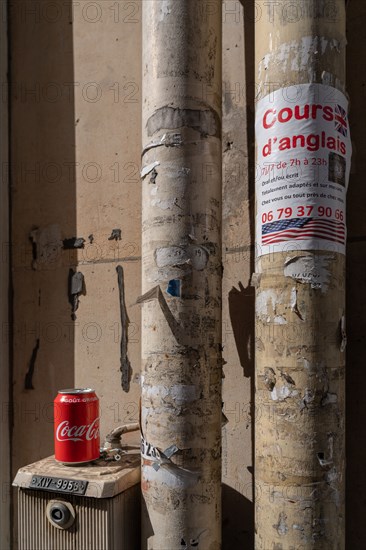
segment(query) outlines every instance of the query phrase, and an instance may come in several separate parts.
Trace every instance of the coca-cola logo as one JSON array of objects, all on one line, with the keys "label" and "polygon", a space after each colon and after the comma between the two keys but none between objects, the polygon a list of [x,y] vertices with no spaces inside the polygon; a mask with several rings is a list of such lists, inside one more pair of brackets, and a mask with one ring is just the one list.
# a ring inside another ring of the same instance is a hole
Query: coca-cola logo
[{"label": "coca-cola logo", "polygon": [[71,426],[68,420],[61,422],[58,426],[56,432],[56,439],[61,442],[64,441],[82,441],[84,440],[89,441],[93,439],[97,439],[99,436],[99,417],[97,417],[91,424],[87,425],[80,425]]}]

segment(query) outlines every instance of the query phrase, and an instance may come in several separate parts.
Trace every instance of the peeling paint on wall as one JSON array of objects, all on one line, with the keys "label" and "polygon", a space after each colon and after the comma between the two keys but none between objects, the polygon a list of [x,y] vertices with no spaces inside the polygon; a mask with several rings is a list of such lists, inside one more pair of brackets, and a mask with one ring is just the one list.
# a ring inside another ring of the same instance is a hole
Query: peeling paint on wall
[{"label": "peeling paint on wall", "polygon": [[118,275],[119,300],[120,304],[121,331],[120,354],[120,360],[121,382],[122,388],[125,392],[129,392],[130,388],[130,383],[132,372],[131,365],[128,356],[128,330],[129,320],[125,300],[124,273],[122,266],[117,266],[116,270]]},{"label": "peeling paint on wall", "polygon": [[36,228],[31,231],[30,235],[33,251],[32,256],[33,254],[32,268],[35,270],[46,268],[60,259],[63,245],[60,226],[56,224],[52,224],[43,228]]},{"label": "peeling paint on wall", "polygon": [[122,230],[119,228],[115,228],[117,229],[113,229],[110,236],[108,238],[109,241],[115,240],[116,241],[120,241],[122,238]]},{"label": "peeling paint on wall", "polygon": [[73,238],[68,238],[63,240],[63,249],[65,250],[76,249],[80,249],[84,248],[85,239],[83,238],[71,237]]},{"label": "peeling paint on wall", "polygon": [[71,316],[72,320],[76,320],[76,312],[79,306],[79,297],[81,294],[85,294],[85,286],[84,275],[80,271],[78,272],[71,268],[69,271],[68,285],[69,301],[72,308],[72,312]]}]

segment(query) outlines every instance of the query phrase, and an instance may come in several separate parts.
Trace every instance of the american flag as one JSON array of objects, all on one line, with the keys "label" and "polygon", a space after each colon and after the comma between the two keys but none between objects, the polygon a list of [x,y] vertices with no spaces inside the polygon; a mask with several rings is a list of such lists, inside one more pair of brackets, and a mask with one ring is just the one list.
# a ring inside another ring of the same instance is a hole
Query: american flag
[{"label": "american flag", "polygon": [[348,123],[348,118],[347,113],[340,105],[336,105],[335,108],[335,124],[336,130],[342,134],[343,136],[347,137]]},{"label": "american flag", "polygon": [[319,239],[323,239],[345,245],[345,224],[342,222],[319,218],[311,218],[296,218],[281,220],[262,225],[262,245],[268,245],[290,240],[297,239],[305,240],[314,238]]}]

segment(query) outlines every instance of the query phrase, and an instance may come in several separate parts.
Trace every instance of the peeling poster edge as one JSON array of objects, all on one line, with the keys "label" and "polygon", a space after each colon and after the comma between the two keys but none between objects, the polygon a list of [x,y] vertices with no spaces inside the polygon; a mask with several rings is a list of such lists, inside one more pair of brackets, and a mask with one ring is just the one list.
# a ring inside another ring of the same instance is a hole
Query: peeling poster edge
[{"label": "peeling poster edge", "polygon": [[143,436],[141,436],[141,457],[143,461],[149,462],[153,469],[157,472],[161,469],[166,469],[177,478],[184,482],[185,485],[194,486],[198,481],[200,476],[199,472],[195,472],[181,467],[172,462],[171,457],[181,450],[174,444],[162,451],[153,445],[147,442]]},{"label": "peeling poster edge", "polygon": [[323,256],[301,255],[303,256],[287,257],[284,266],[284,273],[285,277],[289,277],[298,282],[305,284],[310,284],[312,289],[320,290],[324,293],[327,291],[330,283],[331,274],[329,268],[330,262],[334,260],[336,256]]},{"label": "peeling poster edge", "polygon": [[141,157],[142,155],[143,157],[145,153],[154,148],[165,146],[166,147],[179,147],[183,145],[183,139],[181,133],[170,132],[168,133],[164,133],[162,137],[156,141],[153,141],[144,146]]},{"label": "peeling poster edge", "polygon": [[141,179],[143,179],[150,173],[158,166],[160,165],[160,161],[156,161],[142,168],[140,175]]}]

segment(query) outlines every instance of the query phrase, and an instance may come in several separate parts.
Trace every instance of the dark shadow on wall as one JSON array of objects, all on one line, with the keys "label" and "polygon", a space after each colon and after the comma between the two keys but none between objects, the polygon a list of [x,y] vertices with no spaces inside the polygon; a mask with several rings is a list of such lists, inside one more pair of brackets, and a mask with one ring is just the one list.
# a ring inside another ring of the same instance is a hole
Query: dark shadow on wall
[{"label": "dark shadow on wall", "polygon": [[143,541],[147,541],[152,537],[154,536],[154,532],[148,511],[143,493],[141,491],[141,528],[142,526],[141,539]]},{"label": "dark shadow on wall", "polygon": [[243,368],[244,376],[248,378],[253,378],[254,374],[254,305],[255,294],[254,288],[250,286],[245,288],[239,281],[239,289],[233,287],[229,294],[229,309],[231,322],[241,367]]},{"label": "dark shadow on wall", "polygon": [[[12,401],[11,436],[12,478],[20,466],[33,462],[53,453],[53,400],[59,388],[74,386],[74,328],[68,294],[68,271],[76,266],[75,250],[63,250],[62,241],[76,236],[75,128],[74,95],[73,28],[71,0],[58,0],[43,3],[38,0],[9,1],[10,130],[11,260],[13,297],[12,302],[12,363],[11,367]],[[13,533],[16,533],[16,501],[14,493],[13,506]],[[15,550],[17,542],[15,534],[11,546]]]},{"label": "dark shadow on wall", "polygon": [[235,550],[244,549],[249,550],[254,548],[254,510],[253,503],[242,494],[224,484],[222,486],[222,504],[224,509],[230,511],[224,517],[222,528],[223,550]]},{"label": "dark shadow on wall", "polygon": [[348,236],[347,259],[347,332],[348,336],[346,370],[346,453],[347,460],[346,481],[346,548],[366,548],[366,446],[363,435],[365,430],[366,414],[365,384],[366,316],[366,218],[365,214],[366,196],[365,176],[366,172],[366,157],[364,150],[366,146],[365,127],[366,83],[366,51],[362,40],[366,23],[366,3],[355,0],[348,3],[347,12],[347,88],[350,98],[350,122],[353,147],[352,167],[347,202]]}]

